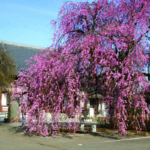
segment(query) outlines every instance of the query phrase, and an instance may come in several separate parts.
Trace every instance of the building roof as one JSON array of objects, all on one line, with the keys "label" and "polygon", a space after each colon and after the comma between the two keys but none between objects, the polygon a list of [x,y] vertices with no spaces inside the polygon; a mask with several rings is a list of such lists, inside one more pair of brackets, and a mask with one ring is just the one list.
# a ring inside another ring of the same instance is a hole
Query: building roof
[{"label": "building roof", "polygon": [[28,60],[31,56],[32,58],[35,54],[39,53],[40,50],[44,50],[46,48],[40,47],[32,46],[21,44],[9,42],[0,40],[0,45],[2,46],[3,50],[8,52],[12,57],[15,60],[17,73],[18,75],[18,71],[22,68],[26,69],[27,68],[26,64],[26,60]]}]

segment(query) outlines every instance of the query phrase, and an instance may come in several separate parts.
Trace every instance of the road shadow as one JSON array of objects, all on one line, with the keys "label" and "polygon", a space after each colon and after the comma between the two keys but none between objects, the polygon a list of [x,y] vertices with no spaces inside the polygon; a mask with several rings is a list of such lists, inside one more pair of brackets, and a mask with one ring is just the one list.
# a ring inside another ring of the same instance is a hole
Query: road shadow
[{"label": "road shadow", "polygon": [[114,132],[110,133],[112,132],[108,133],[102,132],[97,132],[95,133],[89,133],[90,135],[100,137],[112,139],[118,140],[126,138],[133,138],[139,136],[134,134],[121,135],[117,132],[113,133]]},{"label": "road shadow", "polygon": [[[27,127],[21,127],[23,126],[15,127],[17,126],[13,127],[10,126],[8,129],[10,133],[15,134],[22,134],[26,136],[32,137],[33,136],[39,136],[41,135],[36,135],[36,133],[26,133],[25,130],[27,130]],[[60,133],[59,136],[69,139],[73,139],[74,138],[70,135],[66,133]],[[50,135],[46,137],[57,137],[57,135],[54,136]]]},{"label": "road shadow", "polygon": [[120,138],[115,136],[118,134],[111,133],[107,133],[99,132],[97,133],[89,133],[90,135],[100,137],[112,139],[120,139]]},{"label": "road shadow", "polygon": [[68,139],[73,139],[73,137],[72,136],[67,134],[68,133],[61,133],[60,136]]},{"label": "road shadow", "polygon": [[15,134],[22,134],[26,136],[32,137],[32,136],[36,134],[33,134],[25,133],[25,131],[27,128],[28,127],[17,126],[19,127],[14,126],[16,127],[11,127],[11,125],[8,129],[10,133]]},{"label": "road shadow", "polygon": [[[104,132],[92,132],[94,133],[87,131],[82,132],[78,130],[76,133],[76,135],[80,134],[89,135],[96,137],[113,139],[117,140],[118,138],[118,140],[123,138],[124,137],[133,137],[133,135],[129,135],[123,136],[119,135],[118,132],[113,132],[113,131],[108,133]],[[36,135],[36,133],[25,133],[25,130],[27,130],[27,127],[17,126],[9,126],[8,129],[10,133],[15,134],[22,134],[26,136],[32,137],[33,136],[39,136],[41,135]],[[59,131],[58,136],[64,137],[62,138],[73,139],[74,137],[74,133],[64,132],[60,132]],[[49,137],[53,137],[52,135],[48,135],[50,136],[46,136]],[[57,135],[53,136],[56,137],[57,137]],[[4,124],[0,124],[0,126],[2,125]]]}]

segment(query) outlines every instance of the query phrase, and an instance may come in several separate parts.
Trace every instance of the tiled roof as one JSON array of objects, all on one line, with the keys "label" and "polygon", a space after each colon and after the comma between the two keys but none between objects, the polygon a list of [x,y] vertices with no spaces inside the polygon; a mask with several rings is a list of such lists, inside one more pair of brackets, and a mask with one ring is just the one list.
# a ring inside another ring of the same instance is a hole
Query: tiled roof
[{"label": "tiled roof", "polygon": [[39,53],[39,51],[44,49],[46,48],[38,47],[30,46],[22,44],[12,43],[13,42],[1,41],[0,39],[0,43],[3,49],[4,50],[9,52],[9,53],[15,61],[16,62],[16,66],[17,72],[18,74],[18,71],[22,68],[27,68],[26,63],[25,59],[26,60],[28,60],[31,56],[32,58],[35,54]]}]

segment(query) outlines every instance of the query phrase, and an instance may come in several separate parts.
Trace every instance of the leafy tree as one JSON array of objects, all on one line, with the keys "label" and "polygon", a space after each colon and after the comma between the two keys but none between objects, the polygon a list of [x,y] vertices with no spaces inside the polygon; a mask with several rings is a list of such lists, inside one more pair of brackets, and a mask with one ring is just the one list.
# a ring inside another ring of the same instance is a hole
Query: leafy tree
[{"label": "leafy tree", "polygon": [[6,50],[6,48],[1,45],[0,46],[0,87],[3,87],[4,89],[8,87],[10,84],[11,83],[14,81],[14,76],[16,75],[16,71],[15,62],[11,56]]},{"label": "leafy tree", "polygon": [[[117,125],[121,134],[125,135],[127,134],[126,130],[128,126],[128,115],[132,115],[134,118],[133,122],[137,128],[136,129],[141,130],[142,126],[140,124],[145,125],[145,121],[146,117],[149,113],[144,97],[144,92],[148,86],[148,84],[143,73],[142,72],[147,61],[147,57],[144,50],[146,49],[149,43],[147,42],[150,26],[150,2],[146,0],[129,0],[125,1],[119,0],[118,2],[105,0],[97,0],[96,2],[90,3],[86,2],[72,3],[73,2],[65,4],[61,9],[57,20],[52,22],[56,31],[52,48],[57,49],[51,52],[48,50],[39,54],[41,55],[36,55],[30,60],[31,66],[24,72],[20,73],[18,80],[14,84],[22,87],[22,89],[28,96],[26,103],[30,107],[28,124],[29,132],[35,131],[39,134],[46,135],[51,134],[55,129],[59,127],[58,120],[60,112],[65,111],[71,118],[81,114],[81,108],[80,103],[83,99],[84,103],[88,93],[101,94],[106,105],[110,107],[109,111],[110,115],[113,114],[117,119]],[[44,122],[42,113],[45,108],[53,110],[53,117],[51,127],[46,126],[42,127]],[[76,130],[75,122],[72,127]],[[64,99],[66,99],[66,104],[64,103]],[[143,117],[139,120],[140,115]],[[34,118],[37,120],[33,122]]]}]

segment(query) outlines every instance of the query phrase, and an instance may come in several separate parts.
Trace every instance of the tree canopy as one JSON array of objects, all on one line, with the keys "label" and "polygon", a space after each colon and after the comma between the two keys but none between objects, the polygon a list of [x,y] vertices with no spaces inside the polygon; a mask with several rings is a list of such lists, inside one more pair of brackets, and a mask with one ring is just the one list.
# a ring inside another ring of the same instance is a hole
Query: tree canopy
[{"label": "tree canopy", "polygon": [[0,87],[7,88],[5,87],[9,87],[10,83],[12,83],[14,80],[14,75],[16,75],[16,71],[15,62],[12,57],[7,51],[6,48],[1,45],[0,46]]},{"label": "tree canopy", "polygon": [[[14,84],[21,87],[23,91],[27,94],[26,104],[29,109],[29,119],[28,123],[29,132],[35,131],[39,134],[46,135],[51,134],[55,129],[59,127],[58,121],[59,115],[63,110],[71,117],[75,118],[81,115],[81,101],[86,102],[88,93],[101,94],[102,96],[102,101],[108,106],[114,108],[108,110],[110,115],[114,115],[117,119],[117,126],[121,134],[125,135],[127,134],[126,130],[128,126],[128,116],[132,115],[134,119],[131,124],[135,124],[137,131],[142,129],[141,122],[144,126],[146,117],[149,113],[144,97],[144,92],[149,85],[145,78],[143,71],[147,62],[147,58],[146,51],[149,45],[148,41],[149,37],[150,21],[150,2],[147,0],[129,0],[125,1],[121,0],[116,1],[98,0],[92,3],[87,2],[67,3],[61,7],[57,20],[51,22],[55,28],[54,42],[51,47],[54,51],[46,51],[34,56],[29,62],[31,67],[25,71],[20,73],[18,79]],[[53,109],[53,115],[51,127],[42,125],[45,121],[42,113],[45,108],[48,110]],[[73,129],[76,130],[75,121],[74,119]],[[138,120],[139,116],[143,116],[141,120]],[[21,97],[21,100],[23,95],[16,95]],[[63,103],[65,99],[67,103]]]}]

